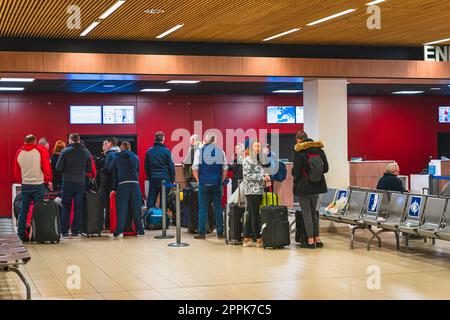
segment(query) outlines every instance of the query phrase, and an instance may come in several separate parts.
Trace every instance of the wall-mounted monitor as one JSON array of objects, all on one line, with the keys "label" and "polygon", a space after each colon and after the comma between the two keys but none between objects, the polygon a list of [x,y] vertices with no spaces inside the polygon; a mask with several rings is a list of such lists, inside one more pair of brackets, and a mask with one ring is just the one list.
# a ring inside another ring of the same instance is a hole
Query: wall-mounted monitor
[{"label": "wall-mounted monitor", "polygon": [[295,124],[296,122],[296,110],[295,106],[268,106],[267,109],[267,123],[270,124]]},{"label": "wall-mounted monitor", "polygon": [[103,124],[135,124],[135,106],[107,106],[106,104],[103,108]]},{"label": "wall-mounted monitor", "polygon": [[439,122],[442,123],[450,123],[450,106],[440,106],[439,109]]},{"label": "wall-mounted monitor", "polygon": [[70,106],[70,124],[102,124],[102,106]]},{"label": "wall-mounted monitor", "polygon": [[297,106],[296,109],[296,123],[299,124],[303,124],[304,122],[304,107],[302,106]]}]

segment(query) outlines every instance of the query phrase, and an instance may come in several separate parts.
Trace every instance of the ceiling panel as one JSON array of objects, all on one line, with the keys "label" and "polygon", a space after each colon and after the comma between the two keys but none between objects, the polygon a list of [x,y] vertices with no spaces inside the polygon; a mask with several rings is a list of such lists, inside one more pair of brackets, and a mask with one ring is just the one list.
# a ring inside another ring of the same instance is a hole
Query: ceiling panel
[{"label": "ceiling panel", "polygon": [[[379,5],[381,9],[382,30],[368,30],[366,26],[367,14],[365,5],[369,0],[199,0],[128,0],[120,8],[95,28],[86,38],[91,39],[105,39],[154,41],[156,36],[178,24],[184,24],[184,27],[167,36],[163,41],[225,42],[258,43],[265,38],[293,28],[302,28],[300,31],[272,41],[276,43],[360,45],[400,45],[415,46],[431,41],[450,37],[450,1],[434,0],[387,0]],[[0,37],[76,39],[80,39],[80,33],[117,1],[114,0],[0,0]],[[69,5],[78,5],[81,10],[81,30],[69,29],[66,24],[69,15],[67,9]],[[310,22],[353,7],[357,11],[342,17],[310,27],[305,25]],[[164,13],[154,14],[144,13],[148,9],[161,9]]]}]

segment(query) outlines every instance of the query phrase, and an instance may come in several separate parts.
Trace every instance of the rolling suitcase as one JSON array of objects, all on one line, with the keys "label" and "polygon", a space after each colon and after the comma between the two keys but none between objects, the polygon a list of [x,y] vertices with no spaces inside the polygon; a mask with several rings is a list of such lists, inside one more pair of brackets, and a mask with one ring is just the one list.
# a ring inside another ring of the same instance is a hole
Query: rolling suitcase
[{"label": "rolling suitcase", "polygon": [[295,213],[296,232],[295,237],[295,241],[298,243],[308,243],[307,239],[308,239],[304,222],[302,212],[301,210],[297,210]]},{"label": "rolling suitcase", "polygon": [[226,242],[227,244],[238,245],[243,243],[243,231],[245,208],[242,208],[235,204],[231,204],[226,207],[224,220],[225,224],[225,230]]},{"label": "rolling suitcase", "polygon": [[[183,214],[182,221],[184,220],[187,224],[188,232],[194,234],[198,232],[198,219],[199,211],[198,192],[197,188],[190,188],[184,190],[188,193],[183,194]],[[213,208],[211,203],[208,209],[207,221],[207,225],[206,229],[207,233],[211,233],[214,229],[215,221]]]},{"label": "rolling suitcase", "polygon": [[[261,208],[261,230],[264,248],[271,248],[273,249],[282,248],[290,245],[290,230],[288,216],[288,208],[285,206],[280,206],[278,203],[278,197],[271,197],[277,199],[276,204],[272,203],[273,205],[267,205]],[[269,204],[267,194],[262,197],[266,197],[265,202]]]},{"label": "rolling suitcase", "polygon": [[[110,233],[114,233],[117,227],[117,215],[116,196],[116,192],[112,191],[110,195]],[[126,218],[126,221],[124,230],[123,235],[126,236],[135,236],[137,235],[135,223],[134,223],[132,218],[130,214],[128,214]]]},{"label": "rolling suitcase", "polygon": [[92,235],[96,235],[100,236],[103,228],[103,207],[101,195],[100,193],[93,191],[88,191],[86,194],[86,206],[84,211],[83,209],[83,216],[82,221],[81,232],[87,235],[88,237]]},{"label": "rolling suitcase", "polygon": [[34,204],[31,222],[32,237],[36,242],[41,243],[49,242],[54,243],[60,243],[60,210],[58,204],[53,200],[43,200]]}]

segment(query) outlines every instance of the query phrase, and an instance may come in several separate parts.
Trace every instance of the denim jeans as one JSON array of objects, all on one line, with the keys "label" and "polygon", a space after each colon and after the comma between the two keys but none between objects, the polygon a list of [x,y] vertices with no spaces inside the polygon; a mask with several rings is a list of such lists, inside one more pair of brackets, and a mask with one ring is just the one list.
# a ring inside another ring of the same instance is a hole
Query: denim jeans
[{"label": "denim jeans", "polygon": [[138,234],[142,234],[145,232],[142,220],[141,211],[142,197],[139,184],[137,183],[125,183],[118,185],[116,197],[117,217],[117,225],[116,230],[113,234],[118,235],[124,232],[126,221],[127,215],[130,214],[136,226],[136,230]]},{"label": "denim jeans", "polygon": [[[162,195],[162,188],[161,184],[163,180],[164,179],[151,179],[149,182],[149,192],[147,200],[149,201],[147,203],[148,209],[155,207],[156,207],[156,202],[159,195]],[[171,188],[166,187],[166,204],[167,202],[167,194],[169,193],[170,189]],[[166,179],[165,182],[170,184],[172,182],[168,180],[170,179]],[[161,197],[160,199],[160,207],[161,205]]]},{"label": "denim jeans", "polygon": [[198,197],[199,203],[199,216],[198,235],[206,235],[206,228],[207,216],[209,205],[212,199],[216,222],[217,234],[221,237],[223,234],[223,217],[222,198],[222,194],[223,190],[222,186],[208,186],[200,184],[199,187]]},{"label": "denim jeans", "polygon": [[30,207],[32,201],[35,203],[39,201],[43,200],[45,191],[45,184],[40,184],[38,185],[22,185],[21,189],[22,199],[21,206],[21,210],[18,219],[18,235],[22,241],[25,236],[26,223]]},{"label": "denim jeans", "polygon": [[84,209],[85,203],[85,195],[86,189],[85,182],[63,182],[62,189],[62,202],[63,206],[61,224],[61,232],[63,235],[67,235],[70,227],[70,215],[72,207],[72,199],[74,203],[74,217],[73,222],[71,227],[72,235],[79,235],[80,230],[82,215]]}]

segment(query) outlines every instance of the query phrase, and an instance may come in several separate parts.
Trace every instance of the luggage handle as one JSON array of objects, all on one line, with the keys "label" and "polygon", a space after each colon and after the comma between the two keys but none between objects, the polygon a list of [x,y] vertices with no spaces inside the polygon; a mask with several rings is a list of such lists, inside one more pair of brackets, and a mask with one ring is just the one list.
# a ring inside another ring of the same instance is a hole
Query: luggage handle
[{"label": "luggage handle", "polygon": [[[273,188],[274,183],[273,182],[269,188],[268,186],[269,190],[270,191],[265,193],[266,201],[267,206],[268,204],[268,194],[269,192],[272,193],[272,206],[279,206],[279,200],[278,196],[275,195],[274,190],[274,186]],[[274,196],[276,196],[276,205],[275,203]]]}]

